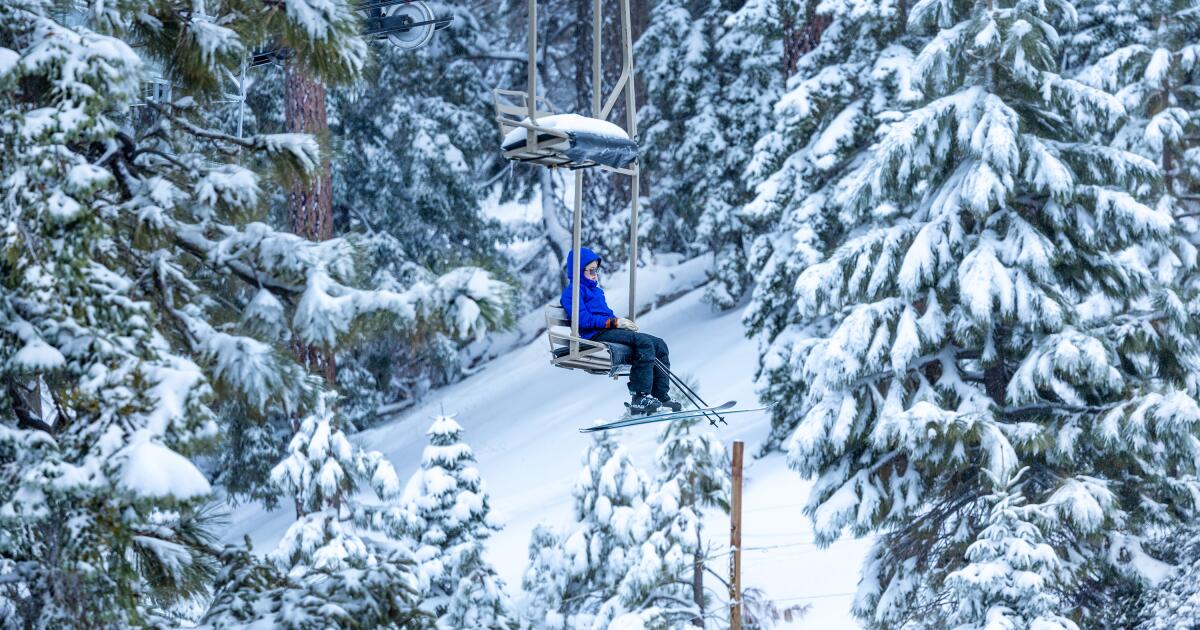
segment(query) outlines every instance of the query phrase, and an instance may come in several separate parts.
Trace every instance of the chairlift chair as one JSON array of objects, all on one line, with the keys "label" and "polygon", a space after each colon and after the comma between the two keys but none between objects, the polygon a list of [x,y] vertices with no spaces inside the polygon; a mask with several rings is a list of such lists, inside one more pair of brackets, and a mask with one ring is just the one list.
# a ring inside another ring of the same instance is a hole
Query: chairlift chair
[{"label": "chairlift chair", "polygon": [[[546,308],[547,334],[551,350],[551,364],[558,367],[617,377],[627,373],[633,348],[619,344],[605,344],[582,338],[579,333],[581,227],[582,223],[582,195],[584,171],[593,169],[632,177],[632,199],[630,232],[629,319],[636,315],[637,227],[640,182],[640,168],[637,157],[637,133],[631,22],[629,0],[619,0],[622,56],[622,72],[607,99],[602,96],[601,53],[603,15],[600,0],[593,0],[592,115],[559,114],[537,88],[537,0],[528,0],[527,87],[524,91],[497,89],[492,94],[505,159],[553,168],[564,168],[574,172],[574,210],[572,236],[572,305],[570,319],[562,308],[552,304]],[[624,129],[606,120],[622,94],[625,98],[625,124]]]},{"label": "chairlift chair", "polygon": [[570,114],[558,114],[551,103],[544,97],[536,96],[535,117],[529,118],[528,93],[519,91],[495,89],[493,93],[497,121],[500,125],[502,140],[501,146],[506,159],[556,168],[576,169],[599,167],[625,174],[633,174],[627,167],[637,159],[637,145],[622,128],[616,125],[599,119]]},{"label": "chairlift chair", "polygon": [[[547,335],[550,344],[552,365],[569,369],[578,369],[593,374],[603,374],[615,379],[629,374],[633,349],[624,344],[600,342],[580,338],[571,334],[571,321],[564,309],[556,305],[550,305],[545,308]],[[578,351],[572,352],[572,342],[579,344]]]}]

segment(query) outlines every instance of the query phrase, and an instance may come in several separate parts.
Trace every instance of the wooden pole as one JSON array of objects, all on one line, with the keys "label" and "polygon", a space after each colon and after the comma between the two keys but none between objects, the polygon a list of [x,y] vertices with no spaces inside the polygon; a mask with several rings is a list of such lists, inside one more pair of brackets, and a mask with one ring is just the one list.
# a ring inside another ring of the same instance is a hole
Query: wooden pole
[{"label": "wooden pole", "polygon": [[733,444],[732,467],[731,527],[731,560],[730,599],[731,603],[730,620],[730,630],[741,630],[742,624],[740,569],[741,565],[741,523],[743,466],[743,455],[744,443],[736,440]]}]

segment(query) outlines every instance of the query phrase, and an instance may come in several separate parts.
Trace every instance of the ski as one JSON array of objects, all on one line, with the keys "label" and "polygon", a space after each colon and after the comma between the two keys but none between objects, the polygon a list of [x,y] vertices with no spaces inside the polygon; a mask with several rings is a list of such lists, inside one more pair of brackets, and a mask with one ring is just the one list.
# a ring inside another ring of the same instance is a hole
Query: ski
[{"label": "ski", "polygon": [[730,401],[721,405],[646,416],[633,417],[593,426],[579,429],[580,433],[587,433],[628,427],[651,423],[716,415],[724,415],[768,410],[772,405],[748,409],[732,409],[737,401]]},{"label": "ski", "polygon": [[581,428],[580,432],[591,432],[626,426],[630,423],[640,424],[649,421],[656,421],[700,414],[715,413],[730,409],[736,405],[736,401],[728,401],[720,405],[709,407],[641,416],[633,416],[585,428]]},{"label": "ski", "polygon": [[709,408],[695,409],[652,416],[631,418],[586,428],[581,428],[580,433],[587,433],[599,431],[612,430],[652,423],[671,421],[686,419],[708,417],[714,414],[719,414],[724,423],[723,416],[735,414],[764,411],[772,407],[768,405],[763,407],[744,409],[735,409],[719,411],[714,411]]}]

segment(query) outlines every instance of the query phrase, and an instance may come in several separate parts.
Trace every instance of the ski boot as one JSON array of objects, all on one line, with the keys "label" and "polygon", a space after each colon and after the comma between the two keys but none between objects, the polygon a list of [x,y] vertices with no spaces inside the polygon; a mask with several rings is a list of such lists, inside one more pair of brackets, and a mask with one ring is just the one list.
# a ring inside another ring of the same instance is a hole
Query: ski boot
[{"label": "ski boot", "polygon": [[660,411],[664,413],[671,412],[678,412],[682,410],[682,403],[671,399],[669,396],[665,398],[658,398],[657,400],[659,404]]},{"label": "ski boot", "polygon": [[659,409],[660,402],[655,398],[650,395],[634,393],[631,402],[626,404],[631,416],[640,415],[650,415],[654,413]]}]

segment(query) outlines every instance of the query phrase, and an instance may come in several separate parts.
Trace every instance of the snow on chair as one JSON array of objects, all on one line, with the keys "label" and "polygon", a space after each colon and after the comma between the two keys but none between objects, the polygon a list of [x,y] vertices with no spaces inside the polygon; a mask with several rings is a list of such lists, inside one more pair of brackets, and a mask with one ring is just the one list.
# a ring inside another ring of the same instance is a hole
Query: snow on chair
[{"label": "snow on chair", "polygon": [[621,127],[608,121],[572,114],[555,114],[553,105],[543,97],[538,96],[531,115],[528,94],[520,91],[495,89],[493,93],[496,113],[502,136],[501,146],[506,159],[522,162],[529,162],[554,168],[580,169],[604,165],[614,170],[621,171],[638,159],[637,145]]},{"label": "snow on chair", "polygon": [[[547,335],[550,345],[553,365],[569,369],[580,369],[593,374],[604,374],[614,378],[627,375],[634,350],[627,345],[616,343],[604,343],[571,336],[571,322],[564,308],[556,305],[550,305],[545,308]],[[572,344],[576,344],[576,351],[572,352]]]}]

